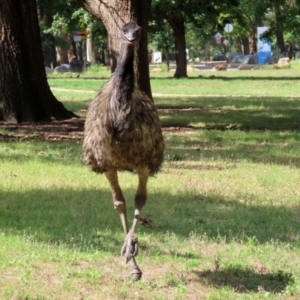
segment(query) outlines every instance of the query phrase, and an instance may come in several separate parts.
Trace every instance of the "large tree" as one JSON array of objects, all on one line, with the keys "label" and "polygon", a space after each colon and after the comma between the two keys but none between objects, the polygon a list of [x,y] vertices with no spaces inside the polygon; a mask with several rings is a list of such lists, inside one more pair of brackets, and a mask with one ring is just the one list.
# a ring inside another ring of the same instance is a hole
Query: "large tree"
[{"label": "large tree", "polygon": [[219,15],[233,6],[237,4],[239,0],[220,0],[216,1],[194,0],[154,0],[152,8],[153,12],[151,16],[157,23],[157,18],[164,18],[168,23],[172,29],[175,43],[176,65],[176,70],[174,76],[176,78],[187,77],[187,69],[186,71],[187,63],[186,50],[187,46],[186,44],[185,29],[186,23],[191,23],[203,31],[203,27],[211,27],[212,24],[217,24],[217,20]]},{"label": "large tree", "polygon": [[187,1],[174,1],[170,0],[166,1],[160,0],[153,1],[151,18],[152,17],[155,23],[159,25],[162,21],[159,19],[165,19],[169,25],[172,29],[173,33],[175,50],[176,68],[174,75],[175,78],[187,77],[187,58],[186,51],[185,28],[185,23],[187,19],[186,8],[188,5]]},{"label": "large tree", "polygon": [[44,121],[54,119],[61,120],[70,118],[75,116],[74,114],[65,109],[61,102],[56,99],[51,91],[46,78],[38,21],[36,0],[1,0],[0,5],[0,30],[1,34],[0,47],[0,119],[12,122],[31,122]]},{"label": "large tree", "polygon": [[111,71],[115,70],[117,61],[121,47],[120,28],[126,23],[133,20],[143,28],[142,35],[135,58],[135,68],[137,75],[137,82],[140,89],[146,93],[152,98],[149,73],[148,52],[147,30],[148,22],[148,17],[150,9],[151,0],[124,0],[114,1],[92,0],[75,0],[90,13],[101,20],[106,28],[108,35],[108,42],[111,65]]}]

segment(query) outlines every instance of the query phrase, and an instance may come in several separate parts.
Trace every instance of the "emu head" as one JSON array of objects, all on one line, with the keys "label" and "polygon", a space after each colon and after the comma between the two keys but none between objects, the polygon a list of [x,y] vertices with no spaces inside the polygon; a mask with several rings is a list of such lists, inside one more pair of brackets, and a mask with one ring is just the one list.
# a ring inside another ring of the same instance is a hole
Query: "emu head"
[{"label": "emu head", "polygon": [[122,37],[125,42],[129,44],[134,44],[138,42],[140,38],[141,34],[141,27],[137,25],[137,24],[133,22],[130,22],[126,24],[121,28],[122,33]]}]

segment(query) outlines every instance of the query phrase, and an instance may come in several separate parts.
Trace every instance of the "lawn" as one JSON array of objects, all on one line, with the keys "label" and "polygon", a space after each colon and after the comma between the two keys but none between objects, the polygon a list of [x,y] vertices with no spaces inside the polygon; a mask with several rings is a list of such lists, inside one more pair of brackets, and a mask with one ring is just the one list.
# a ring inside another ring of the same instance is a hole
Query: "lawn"
[{"label": "lawn", "polygon": [[[111,299],[204,299],[208,300],[239,299],[300,299],[300,293],[300,171],[300,123],[299,118],[300,70],[296,64],[287,70],[263,70],[222,72],[194,71],[188,79],[174,80],[169,73],[156,74],[150,78],[154,100],[159,112],[166,144],[165,159],[161,172],[148,182],[148,202],[141,215],[151,221],[148,226],[140,226],[138,232],[140,249],[137,261],[144,274],[145,280],[134,282],[130,280],[130,268],[119,254],[124,239],[118,214],[113,208],[108,183],[103,175],[96,175],[83,166],[81,160],[81,133],[70,139],[35,139],[40,133],[35,131],[25,134],[16,130],[0,129],[0,139],[5,136],[18,137],[3,140],[0,145],[1,174],[0,179],[0,299],[36,300]],[[103,74],[84,74],[79,77],[50,75],[48,79],[54,94],[69,109],[76,112],[83,120],[89,103],[107,80],[109,75],[104,69]],[[120,182],[128,204],[129,220],[133,219],[133,201],[138,179],[134,174],[120,173]]]}]

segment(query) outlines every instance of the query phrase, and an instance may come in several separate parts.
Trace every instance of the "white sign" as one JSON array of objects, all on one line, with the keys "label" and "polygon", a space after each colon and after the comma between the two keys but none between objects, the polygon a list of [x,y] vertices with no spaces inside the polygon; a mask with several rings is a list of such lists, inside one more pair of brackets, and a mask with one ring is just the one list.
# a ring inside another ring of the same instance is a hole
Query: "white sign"
[{"label": "white sign", "polygon": [[81,42],[81,36],[74,35],[73,37],[73,41],[76,42]]},{"label": "white sign", "polygon": [[227,23],[224,28],[225,32],[229,33],[232,32],[233,28],[233,25],[229,23]]},{"label": "white sign", "polygon": [[161,52],[156,51],[158,52],[153,52],[152,61],[152,63],[161,63],[162,61],[162,57]]},{"label": "white sign", "polygon": [[215,35],[215,38],[216,44],[221,44],[221,40],[222,36],[219,32]]},{"label": "white sign", "polygon": [[73,34],[73,41],[76,42],[81,42],[82,38],[81,37],[81,31],[75,31]]}]

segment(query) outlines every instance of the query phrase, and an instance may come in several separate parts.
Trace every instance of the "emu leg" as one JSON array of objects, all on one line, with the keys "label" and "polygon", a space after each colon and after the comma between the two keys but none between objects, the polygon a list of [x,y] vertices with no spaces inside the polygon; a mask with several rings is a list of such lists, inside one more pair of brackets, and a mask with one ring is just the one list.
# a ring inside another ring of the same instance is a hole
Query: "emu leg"
[{"label": "emu leg", "polygon": [[139,177],[139,181],[137,190],[135,198],[135,205],[134,218],[132,226],[125,238],[125,242],[122,248],[121,252],[125,257],[127,262],[132,258],[132,274],[138,281],[141,277],[142,273],[135,262],[134,258],[138,253],[138,240],[136,234],[137,227],[139,219],[140,213],[142,209],[146,203],[147,197],[147,183],[149,175],[149,171],[148,168],[141,168],[137,170],[137,172]]},{"label": "emu leg", "polygon": [[126,263],[132,257],[132,275],[135,280],[140,280],[142,273],[135,261],[134,256],[137,255],[137,241],[136,237],[128,238],[130,235],[128,231],[128,223],[126,207],[126,203],[121,189],[118,180],[117,171],[109,171],[105,173],[106,177],[109,181],[112,194],[113,202],[115,208],[119,213],[123,228],[125,235],[126,235],[125,242],[122,248],[121,253],[123,256],[124,252],[123,250],[126,243],[127,245],[126,249],[131,249],[130,252],[135,255],[131,255],[129,259],[126,257]]},{"label": "emu leg", "polygon": [[105,172],[106,177],[109,181],[112,195],[114,207],[118,212],[119,213],[123,228],[125,235],[128,233],[128,221],[127,216],[126,203],[121,189],[119,185],[117,171],[107,171],[109,172]]}]

